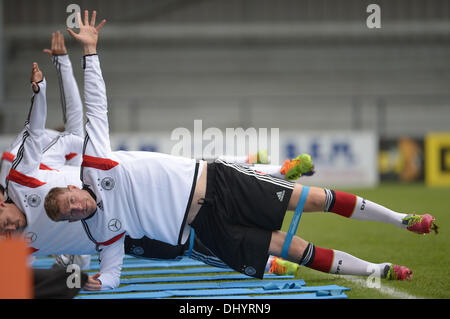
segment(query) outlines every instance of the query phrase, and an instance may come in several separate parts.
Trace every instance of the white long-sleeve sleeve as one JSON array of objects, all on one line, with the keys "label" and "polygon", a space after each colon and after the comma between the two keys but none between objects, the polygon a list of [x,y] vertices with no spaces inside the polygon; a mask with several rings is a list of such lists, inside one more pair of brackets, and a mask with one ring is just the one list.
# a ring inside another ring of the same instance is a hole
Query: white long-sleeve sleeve
[{"label": "white long-sleeve sleeve", "polygon": [[109,135],[109,126],[107,112],[107,104],[106,89],[102,74],[98,55],[89,55],[83,57],[83,66],[85,69],[84,78],[85,82],[84,87],[84,95],[87,121],[86,124],[86,138],[85,147],[83,155],[101,157],[105,157],[111,153],[111,149]]},{"label": "white long-sleeve sleeve", "polygon": [[98,278],[102,284],[102,290],[107,289],[113,289],[118,287],[120,283],[120,276],[123,262],[124,254],[124,240],[125,236],[122,236],[121,238],[109,246],[101,247],[102,251],[100,253],[100,275]]},{"label": "white long-sleeve sleeve", "polygon": [[[89,55],[83,57],[83,66],[85,70],[85,76],[84,93],[86,113],[87,120],[86,125],[85,147],[83,151],[83,156],[105,157],[109,155],[111,151],[109,136],[109,128],[107,114],[107,106],[106,89],[101,70],[98,55]],[[124,253],[124,235],[118,240],[107,246],[101,246],[102,250],[100,254],[101,263],[100,264],[100,275],[98,279],[102,282],[102,289],[112,289],[117,287],[120,283],[120,276]]]},{"label": "white long-sleeve sleeve", "polygon": [[31,105],[28,117],[25,123],[25,128],[22,135],[22,142],[17,154],[12,165],[12,168],[25,174],[29,174],[39,169],[42,155],[42,150],[44,146],[48,141],[47,135],[45,131],[45,126],[47,113],[46,94],[46,82],[45,78],[40,82],[38,83],[39,91],[33,94],[31,101]]},{"label": "white long-sleeve sleeve", "polygon": [[61,105],[62,109],[65,131],[71,133],[80,137],[84,137],[82,101],[80,95],[77,83],[73,73],[72,65],[69,56],[67,54],[63,55],[53,56],[53,63],[56,69],[59,83]]}]

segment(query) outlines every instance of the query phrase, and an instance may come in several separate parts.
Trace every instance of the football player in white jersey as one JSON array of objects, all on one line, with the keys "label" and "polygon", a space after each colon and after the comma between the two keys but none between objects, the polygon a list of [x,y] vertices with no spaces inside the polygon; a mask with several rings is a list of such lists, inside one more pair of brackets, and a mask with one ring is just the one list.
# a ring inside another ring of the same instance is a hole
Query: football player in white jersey
[{"label": "football player in white jersey", "polygon": [[[84,135],[82,105],[75,79],[73,75],[71,63],[66,51],[62,34],[57,32],[52,34],[52,43],[51,50],[46,49],[43,51],[50,55],[57,72],[59,82],[65,132],[61,133],[57,131],[48,129],[44,130],[41,137],[43,146],[45,146],[42,161],[39,165],[40,169],[45,170],[71,170],[75,173],[71,175],[76,182],[81,160],[82,145]],[[2,203],[2,213],[0,218],[3,222],[0,227],[2,232],[8,232],[18,230],[24,230],[27,237],[32,241],[36,240],[38,235],[29,224],[29,221],[16,205],[10,202]],[[3,153],[2,159],[1,172],[2,179],[1,182],[3,188],[6,188],[8,182],[6,177],[9,172],[18,151],[28,133],[25,128],[18,136],[7,151]],[[27,197],[28,205],[34,206],[38,206],[41,200],[36,194],[32,194],[31,197]],[[90,255],[83,255],[76,258],[81,258],[80,262],[84,268],[88,267],[90,259]],[[48,251],[33,247],[32,250],[36,252],[34,255],[41,255]],[[86,252],[96,252],[91,248],[85,249]],[[91,246],[89,241],[86,241],[87,247]],[[4,207],[12,208],[5,210]],[[83,234],[82,228],[80,234]],[[58,251],[52,251],[53,254]]]},{"label": "football player in white jersey", "polygon": [[[64,132],[50,129],[45,129],[42,139],[44,146],[42,160],[40,164],[40,169],[45,170],[71,170],[78,173],[81,162],[82,145],[84,136],[82,103],[77,84],[73,72],[71,63],[64,42],[63,35],[59,31],[52,33],[51,42],[51,49],[42,50],[51,57],[56,70],[58,80],[64,127]],[[7,181],[6,177],[8,174],[26,133],[25,127],[19,134],[17,138],[3,154],[0,166],[0,180],[2,201],[4,197],[3,191],[6,187]],[[90,262],[90,255],[70,256],[61,255],[56,257],[55,262],[55,266],[66,266],[69,262],[74,260],[83,269],[88,269]],[[14,223],[10,223],[3,227],[5,231],[14,231]],[[28,238],[32,240],[37,236],[32,232],[28,232]],[[14,210],[17,218],[24,217],[19,211]],[[85,252],[89,252],[88,248]]]},{"label": "football player in white jersey", "polygon": [[[6,203],[1,203],[0,224],[0,233],[22,231],[28,238],[32,247],[33,256],[40,256],[61,251],[76,253],[95,253],[92,242],[88,240],[80,227],[63,227],[48,220],[42,209],[42,197],[45,192],[44,182],[48,184],[57,179],[75,184],[79,183],[79,171],[84,131],[82,123],[82,104],[62,34],[57,32],[52,34],[52,50],[43,50],[50,55],[57,70],[58,74],[66,132],[62,133],[56,131],[45,129],[43,134],[37,134],[43,130],[33,129],[35,122],[45,123],[45,87],[45,80],[37,66],[33,66],[32,83],[35,91],[27,124],[11,147],[4,155],[2,174],[6,177],[18,152],[20,148],[20,152],[8,180],[8,191],[11,195]],[[234,162],[244,162],[254,169],[270,174],[280,174],[281,166],[271,165],[259,165],[263,163],[268,164],[267,159],[260,159],[262,152],[257,155],[246,158],[226,158]],[[201,247],[201,243],[196,239],[196,246],[192,249],[193,257],[207,263],[225,266],[213,255]],[[66,266],[77,260],[82,269],[89,267],[90,255],[75,256],[71,255],[61,255],[56,257],[59,265]],[[37,173],[35,150],[40,148],[35,145],[43,145],[50,143],[43,148],[39,171],[53,171]],[[144,237],[139,239],[139,243],[148,248],[151,242],[153,249],[157,241]],[[150,251],[146,249],[145,254],[151,253],[152,258],[164,258],[156,249]],[[127,248],[136,242],[128,237],[125,240]],[[72,243],[61,239],[63,233],[66,239],[78,239]],[[64,233],[68,231],[75,232],[70,236]],[[164,246],[166,253],[169,245]],[[47,238],[48,242],[40,239]],[[27,204],[22,204],[22,199]],[[273,261],[270,265],[277,264]],[[66,173],[67,169],[72,172]],[[21,203],[16,206],[15,202]]]},{"label": "football player in white jersey", "polygon": [[[84,133],[82,104],[77,85],[72,70],[72,66],[65,47],[62,34],[58,31],[52,34],[52,48],[43,50],[51,56],[58,76],[65,133],[47,129],[42,131],[40,135],[41,145],[44,145],[42,159],[38,169],[49,171],[72,171],[67,174],[68,178],[60,179],[77,183],[81,161],[81,157]],[[24,140],[28,139],[30,134],[29,117],[25,127],[7,151],[3,153],[1,172],[2,179],[1,183],[4,188],[8,189],[11,195],[6,202],[1,202],[0,215],[0,233],[22,231],[30,241],[31,248],[34,256],[53,254],[60,252],[70,253],[72,250],[64,248],[64,243],[61,249],[46,249],[51,246],[40,240],[43,233],[52,234],[54,239],[50,243],[58,244],[58,236],[63,236],[65,232],[70,230],[65,227],[54,227],[55,223],[50,223],[48,231],[45,228],[45,224],[41,219],[27,216],[27,210],[20,206],[39,211],[42,219],[46,219],[42,204],[45,193],[32,192],[32,184],[18,186],[15,182],[10,183],[6,177],[14,163],[14,172],[23,167],[26,158],[30,158],[31,150],[24,147]],[[80,246],[86,246],[80,252],[87,253],[96,253],[95,249],[85,235],[82,227],[70,227],[77,230],[74,238],[81,237]],[[84,269],[88,268],[90,261],[90,255],[76,256],[77,263]],[[16,194],[17,188],[27,189],[31,194],[25,193],[22,199]],[[33,95],[31,108],[42,99]],[[56,258],[62,262],[66,256],[62,255]],[[16,197],[16,203],[19,199],[20,204],[16,205],[11,197]],[[35,77],[39,72],[38,67],[33,72]],[[39,82],[41,78],[31,79]],[[38,84],[33,88],[39,90]],[[18,176],[25,178],[25,174]],[[87,241],[83,245],[83,238]],[[39,246],[35,242],[40,242]]]},{"label": "football player in white jersey", "polygon": [[[82,190],[75,185],[51,190],[45,199],[45,208],[48,216],[55,221],[76,221],[81,220],[90,238],[101,251],[100,275],[91,282],[91,289],[114,288],[118,286],[123,254],[123,242],[125,233],[134,238],[145,236],[174,245],[185,243],[192,226],[202,243],[229,266],[235,270],[257,278],[262,278],[269,253],[276,256],[284,255],[287,234],[280,230],[286,210],[313,212],[332,212],[348,218],[384,222],[418,233],[427,233],[438,229],[431,215],[402,214],[352,194],[315,187],[309,187],[259,174],[240,165],[220,161],[210,164],[189,159],[148,152],[112,152],[110,147],[106,91],[97,54],[98,33],[106,21],[95,26],[96,14],[94,10],[90,21],[88,11],[84,12],[84,24],[79,13],[80,32],[76,34],[68,28],[69,33],[82,44],[85,74],[86,135],[82,167]],[[382,278],[401,280],[410,280],[413,274],[407,267],[384,263],[376,264],[359,259],[342,251],[317,247],[295,235],[286,252],[289,260],[316,270],[333,274],[369,276],[376,269]],[[111,286],[105,285],[104,279],[115,283]]]},{"label": "football player in white jersey", "polygon": [[[76,154],[81,153],[80,138],[71,137],[69,133],[62,134],[56,133],[49,147],[44,147],[38,173],[36,168],[38,156],[33,152],[47,142],[49,137],[42,134],[38,134],[39,130],[33,128],[36,122],[45,123],[45,81],[36,64],[33,68],[32,80],[35,92],[27,124],[15,143],[16,147],[10,153],[20,151],[11,173],[8,177],[8,192],[10,196],[8,201],[2,204],[0,220],[5,222],[0,224],[0,233],[16,231],[23,231],[30,241],[35,257],[61,251],[76,253],[94,253],[93,245],[84,234],[84,230],[79,227],[68,228],[51,222],[42,211],[42,197],[48,184],[57,179],[72,184],[79,184],[79,165],[72,163],[74,169],[72,174],[63,164],[67,164],[67,157],[63,154]],[[66,101],[68,117],[65,125],[73,124],[72,118],[82,117],[81,102],[74,104],[70,101],[79,101],[75,80],[72,73],[70,62],[67,57],[66,67],[62,72],[62,83],[66,88],[65,97],[72,97]],[[266,169],[270,172],[278,173],[280,166],[257,166],[259,163],[249,163],[260,170]],[[59,262],[65,265],[72,263],[74,258],[70,256],[60,255]],[[63,42],[62,35],[58,33],[52,35],[52,46],[58,48],[58,38]],[[63,235],[67,239],[80,238],[72,243],[65,240],[61,241],[58,237]],[[69,95],[66,89],[73,86],[76,88],[70,91],[76,94]],[[145,237],[140,242],[145,244],[153,241]],[[81,130],[76,131],[76,127],[70,130],[82,135]],[[70,230],[75,233],[68,237],[66,232]],[[76,141],[69,147],[63,143],[69,143]],[[21,204],[22,197],[27,204]],[[87,264],[83,260],[77,264]],[[51,163],[51,167],[42,163]],[[39,239],[47,238],[48,242]],[[90,258],[89,254],[82,257]],[[58,56],[52,60],[58,61]],[[202,260],[208,262],[211,258]],[[153,254],[154,258],[161,257]],[[16,205],[15,201],[21,203]],[[59,72],[62,67],[58,67]],[[44,232],[47,236],[43,237]]]},{"label": "football player in white jersey", "polygon": [[[43,210],[42,199],[50,187],[57,186],[64,186],[68,184],[79,184],[79,170],[64,170],[59,165],[57,169],[42,169],[42,160],[46,154],[52,154],[44,151],[42,156],[39,156],[42,145],[47,141],[43,133],[46,115],[45,95],[46,91],[46,82],[36,63],[32,71],[33,95],[31,108],[17,156],[7,178],[8,182],[7,192],[9,200],[1,203],[0,221],[0,233],[16,231],[21,231],[28,237],[34,256],[42,256],[58,253],[96,253],[96,247],[86,236],[84,231],[79,222],[67,224],[56,224],[49,219]],[[106,286],[110,286],[107,278],[102,278]],[[89,280],[85,289],[90,289]],[[91,275],[91,281],[97,277]],[[65,262],[70,263],[71,257]],[[64,138],[57,140],[63,142]],[[67,256],[61,256],[62,260]]]},{"label": "football player in white jersey", "polygon": [[[60,169],[56,170],[40,169],[43,155],[42,151],[47,141],[45,132],[46,110],[46,81],[39,69],[37,63],[33,63],[32,79],[31,79],[33,91],[31,109],[27,120],[21,143],[14,161],[7,177],[6,194],[7,200],[1,203],[0,232],[23,232],[28,239],[35,255],[46,255],[64,253],[77,253],[82,248],[95,254],[95,248],[86,237],[81,223],[73,223],[59,226],[47,218],[43,205],[44,199],[49,189],[54,185],[67,185],[77,181],[79,177],[79,169]],[[85,249],[86,245],[89,249]]]}]

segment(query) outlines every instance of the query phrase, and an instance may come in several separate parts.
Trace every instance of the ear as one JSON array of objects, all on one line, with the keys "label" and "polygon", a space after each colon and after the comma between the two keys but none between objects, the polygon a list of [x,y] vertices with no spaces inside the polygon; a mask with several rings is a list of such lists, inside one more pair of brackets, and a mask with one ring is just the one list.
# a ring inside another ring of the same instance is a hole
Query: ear
[{"label": "ear", "polygon": [[6,207],[5,200],[3,200],[0,202],[0,206],[2,207]]},{"label": "ear", "polygon": [[67,187],[69,190],[80,189],[76,186],[72,185],[68,185]]}]

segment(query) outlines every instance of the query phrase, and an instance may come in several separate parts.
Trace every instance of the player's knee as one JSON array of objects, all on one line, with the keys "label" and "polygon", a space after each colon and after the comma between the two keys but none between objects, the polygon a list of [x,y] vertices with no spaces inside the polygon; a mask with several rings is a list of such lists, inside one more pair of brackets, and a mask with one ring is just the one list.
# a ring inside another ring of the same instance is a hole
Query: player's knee
[{"label": "player's knee", "polygon": [[305,205],[304,210],[312,212],[313,211],[323,211],[326,198],[326,197],[325,193],[322,188],[312,187],[311,186]]},{"label": "player's knee", "polygon": [[[303,211],[308,212],[323,211],[324,209],[326,199],[326,195],[323,189],[315,187],[310,187]],[[289,203],[288,208],[290,210],[296,210],[301,194],[303,187],[304,186],[300,184],[296,184]]]}]

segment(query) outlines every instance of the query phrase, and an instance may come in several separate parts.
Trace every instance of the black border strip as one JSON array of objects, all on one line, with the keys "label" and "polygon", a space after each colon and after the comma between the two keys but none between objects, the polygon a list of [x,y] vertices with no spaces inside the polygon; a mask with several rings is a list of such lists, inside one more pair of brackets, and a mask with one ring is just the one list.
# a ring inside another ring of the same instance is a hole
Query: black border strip
[{"label": "black border strip", "polygon": [[190,208],[191,206],[191,202],[193,198],[197,182],[197,178],[200,164],[197,160],[195,167],[195,171],[194,174],[193,181],[189,198],[184,216],[182,224],[180,230],[178,240],[178,245],[182,244],[181,243],[182,237]]}]

